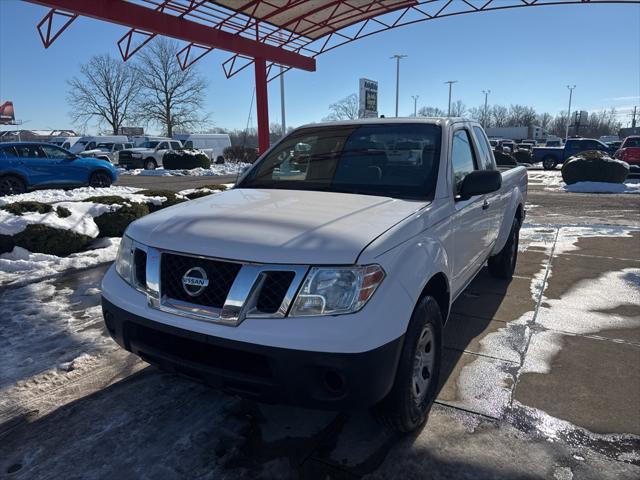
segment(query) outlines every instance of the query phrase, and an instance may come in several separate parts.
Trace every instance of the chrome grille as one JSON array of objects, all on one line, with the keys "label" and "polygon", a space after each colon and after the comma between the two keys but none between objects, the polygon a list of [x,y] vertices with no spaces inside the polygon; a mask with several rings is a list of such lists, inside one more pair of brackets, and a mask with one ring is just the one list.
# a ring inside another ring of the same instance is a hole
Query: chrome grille
[{"label": "chrome grille", "polygon": [[[163,251],[153,248],[136,245],[146,251],[146,291],[149,305],[153,308],[179,315],[234,326],[239,324],[246,318],[281,318],[285,317],[309,267],[298,265],[267,265],[233,262],[211,258]],[[204,270],[208,284],[196,295],[187,293],[183,285],[183,276],[193,268]]]}]

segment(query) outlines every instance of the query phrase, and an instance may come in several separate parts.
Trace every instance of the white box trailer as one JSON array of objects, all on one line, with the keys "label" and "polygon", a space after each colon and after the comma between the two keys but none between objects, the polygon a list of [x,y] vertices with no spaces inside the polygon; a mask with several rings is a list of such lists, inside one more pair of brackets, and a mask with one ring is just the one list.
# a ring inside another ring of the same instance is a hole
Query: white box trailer
[{"label": "white box trailer", "polygon": [[508,127],[498,127],[486,128],[487,135],[491,138],[503,138],[512,139],[517,141],[528,140],[538,140],[538,141],[546,139],[548,133],[541,127],[532,125],[530,126]]},{"label": "white box trailer", "polygon": [[228,134],[175,134],[173,138],[182,142],[184,148],[193,148],[205,150],[210,156],[211,160],[217,163],[223,163],[219,160],[223,159],[223,153],[224,149],[231,146],[230,138]]}]

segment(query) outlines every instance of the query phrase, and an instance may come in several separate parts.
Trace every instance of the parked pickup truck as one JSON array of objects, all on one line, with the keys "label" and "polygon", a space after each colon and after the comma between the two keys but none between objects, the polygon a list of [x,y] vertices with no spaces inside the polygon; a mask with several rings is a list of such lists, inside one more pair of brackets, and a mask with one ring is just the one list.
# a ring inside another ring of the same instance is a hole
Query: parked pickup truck
[{"label": "parked pickup truck", "polygon": [[565,146],[555,147],[533,147],[532,163],[542,163],[544,170],[550,170],[555,169],[556,165],[564,163],[565,160],[581,152],[591,150],[597,150],[606,152],[612,155],[615,153],[615,149],[596,139],[582,138],[571,138],[566,141]]},{"label": "parked pickup truck", "polygon": [[142,168],[150,170],[163,166],[163,158],[166,152],[172,150],[178,150],[183,148],[182,143],[176,140],[167,140],[163,141],[148,141],[144,143],[139,147],[132,148],[120,151],[118,156],[119,166],[128,169],[135,169]]},{"label": "parked pickup truck", "polygon": [[336,410],[372,408],[384,423],[404,432],[421,426],[437,392],[443,352],[442,333],[452,304],[485,265],[496,277],[511,278],[516,264],[520,227],[525,217],[527,174],[524,167],[498,171],[486,135],[478,123],[455,118],[396,119],[361,120],[303,126],[289,134],[259,158],[230,191],[169,207],[131,223],[123,237],[116,262],[108,271],[102,283],[102,307],[107,331],[124,348],[169,371],[183,374],[227,391],[260,400]]}]

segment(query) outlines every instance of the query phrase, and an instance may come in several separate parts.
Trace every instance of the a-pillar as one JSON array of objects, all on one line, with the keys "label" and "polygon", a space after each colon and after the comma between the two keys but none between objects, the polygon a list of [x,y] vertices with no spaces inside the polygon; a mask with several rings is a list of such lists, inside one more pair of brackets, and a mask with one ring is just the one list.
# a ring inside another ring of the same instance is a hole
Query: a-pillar
[{"label": "a-pillar", "polygon": [[255,68],[256,107],[257,113],[258,141],[259,153],[265,152],[269,147],[270,142],[269,135],[268,100],[266,61],[262,58],[255,58],[254,62]]}]

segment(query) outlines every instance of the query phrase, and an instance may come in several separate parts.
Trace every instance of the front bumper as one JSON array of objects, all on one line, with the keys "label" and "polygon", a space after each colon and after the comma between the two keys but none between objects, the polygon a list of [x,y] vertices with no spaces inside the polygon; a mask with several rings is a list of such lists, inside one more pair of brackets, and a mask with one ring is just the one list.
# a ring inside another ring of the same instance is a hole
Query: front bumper
[{"label": "front bumper", "polygon": [[127,157],[121,158],[119,160],[118,166],[122,168],[129,169],[140,169],[144,167],[144,159],[141,157]]},{"label": "front bumper", "polygon": [[372,350],[360,353],[334,353],[307,351],[260,345],[212,336],[163,324],[131,313],[116,306],[103,297],[102,302],[103,313],[107,330],[119,345],[164,370],[185,375],[227,392],[269,403],[285,403],[307,407],[334,410],[360,410],[371,406],[383,399],[392,387],[403,343],[403,336]]}]

